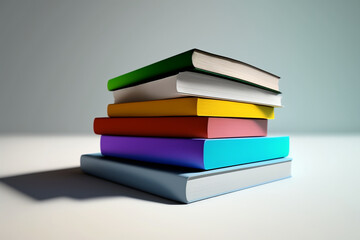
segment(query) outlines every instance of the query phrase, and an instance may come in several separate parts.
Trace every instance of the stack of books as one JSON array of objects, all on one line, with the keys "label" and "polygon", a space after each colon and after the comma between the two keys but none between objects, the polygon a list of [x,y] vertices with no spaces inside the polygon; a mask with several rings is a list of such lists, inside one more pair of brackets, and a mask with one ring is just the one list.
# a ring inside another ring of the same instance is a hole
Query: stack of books
[{"label": "stack of books", "polygon": [[87,154],[81,156],[81,167],[84,172],[177,201],[188,203],[290,177],[292,159],[287,157],[289,152],[289,136],[267,137],[268,119],[274,119],[274,107],[281,107],[281,94],[279,90],[279,77],[243,62],[199,50],[193,49],[112,79],[108,81],[108,88],[114,94],[114,104],[108,104],[108,118],[95,118],[94,123],[94,133],[101,135],[101,154]]}]

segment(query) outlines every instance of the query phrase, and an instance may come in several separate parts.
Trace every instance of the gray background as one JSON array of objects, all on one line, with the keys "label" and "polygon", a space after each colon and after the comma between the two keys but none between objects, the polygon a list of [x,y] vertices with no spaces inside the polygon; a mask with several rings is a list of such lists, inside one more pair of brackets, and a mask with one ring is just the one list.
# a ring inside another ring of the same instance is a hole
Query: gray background
[{"label": "gray background", "polygon": [[270,122],[270,132],[346,132],[351,133],[360,131],[360,97],[358,92],[360,87],[359,71],[360,67],[360,1],[79,1],[6,1],[0,0],[0,133],[66,133],[92,133],[92,121],[95,116],[106,116],[106,105],[112,101],[112,95],[107,91],[106,84],[108,79],[192,48],[197,48],[244,61],[281,76],[280,86],[283,93],[284,108],[276,110],[276,118]]}]

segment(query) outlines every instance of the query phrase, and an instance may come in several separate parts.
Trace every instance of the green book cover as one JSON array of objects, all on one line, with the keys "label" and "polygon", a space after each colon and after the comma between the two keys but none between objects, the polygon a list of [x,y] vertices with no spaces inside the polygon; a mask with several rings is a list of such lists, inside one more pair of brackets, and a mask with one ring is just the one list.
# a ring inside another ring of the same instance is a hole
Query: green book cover
[{"label": "green book cover", "polygon": [[118,89],[142,83],[176,74],[181,71],[184,71],[194,69],[192,62],[192,56],[194,49],[182,53],[174,56],[133,71],[112,79],[108,80],[108,90],[112,91]]},{"label": "green book cover", "polygon": [[[265,89],[273,92],[280,93],[279,91],[266,87],[244,80],[221,74],[214,72],[201,69],[195,67],[192,59],[194,51],[201,51],[197,49],[193,49],[188,51],[187,51],[163,60],[157,62],[141,68],[122,75],[109,80],[107,86],[109,91],[113,91],[119,89],[132,86],[151,81],[167,77],[178,73],[184,71],[192,71],[215,76],[225,78],[230,80],[237,81],[250,85]],[[211,54],[215,56],[217,55]],[[258,69],[262,71],[264,70]]]}]

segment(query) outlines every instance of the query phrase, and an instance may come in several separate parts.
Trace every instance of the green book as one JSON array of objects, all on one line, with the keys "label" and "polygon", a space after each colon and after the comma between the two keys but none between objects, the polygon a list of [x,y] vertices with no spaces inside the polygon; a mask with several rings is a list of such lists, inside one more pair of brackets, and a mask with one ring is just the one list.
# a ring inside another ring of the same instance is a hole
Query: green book
[{"label": "green book", "polygon": [[248,64],[240,61],[195,49],[190,50],[174,56],[149,65],[109,80],[108,83],[108,90],[112,91],[123,88],[136,85],[147,82],[164,78],[178,73],[184,71],[191,71],[211,75],[219,76],[223,78],[244,83],[265,89],[271,91],[279,93],[279,81],[280,77]]}]

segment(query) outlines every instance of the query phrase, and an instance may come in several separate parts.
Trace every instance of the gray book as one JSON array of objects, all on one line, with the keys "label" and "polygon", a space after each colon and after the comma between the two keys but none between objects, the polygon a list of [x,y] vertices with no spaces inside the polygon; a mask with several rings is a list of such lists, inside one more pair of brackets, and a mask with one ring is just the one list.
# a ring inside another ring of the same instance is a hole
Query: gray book
[{"label": "gray book", "polygon": [[185,168],[149,163],[130,161],[125,159],[117,158],[105,157],[100,154],[87,154],[81,156],[81,169],[86,173],[141,190],[170,199],[184,203],[188,203],[232,192],[275,181],[291,177],[291,167],[292,159],[288,157],[275,159],[253,163],[234,166],[205,171],[200,171],[196,169]]}]

